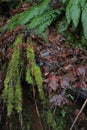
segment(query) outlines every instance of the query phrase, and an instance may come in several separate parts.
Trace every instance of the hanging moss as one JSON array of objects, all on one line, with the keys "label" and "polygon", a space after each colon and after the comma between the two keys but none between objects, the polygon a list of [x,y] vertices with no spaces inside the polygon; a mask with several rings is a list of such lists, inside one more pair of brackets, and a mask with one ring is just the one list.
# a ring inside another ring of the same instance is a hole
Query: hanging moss
[{"label": "hanging moss", "polygon": [[44,93],[42,87],[42,77],[40,68],[35,64],[33,64],[32,67],[32,75],[34,76],[35,82],[38,88],[39,95],[41,100],[45,100]]},{"label": "hanging moss", "polygon": [[31,73],[30,67],[28,66],[26,70],[26,80],[28,84],[32,84],[33,86],[33,79]]},{"label": "hanging moss", "polygon": [[35,61],[35,56],[33,47],[31,46],[27,43],[26,54],[28,62],[28,63],[26,71],[26,81],[30,84],[35,85],[36,84],[38,88],[39,95],[41,100],[45,100],[44,91],[43,93],[42,84],[42,77],[40,69],[36,64]]},{"label": "hanging moss", "polygon": [[13,110],[14,100],[14,88],[11,86],[9,86],[8,90],[7,103],[7,107],[8,115],[10,115],[11,114]]},{"label": "hanging moss", "polygon": [[15,87],[15,108],[17,112],[23,111],[22,110],[22,91],[21,87],[20,78],[19,76],[17,83]]},{"label": "hanging moss", "polygon": [[4,82],[4,87],[5,87],[3,91],[3,98],[5,101],[7,105],[7,112],[9,116],[12,112],[14,107],[17,111],[18,112],[22,110],[22,104],[21,106],[22,102],[21,104],[22,100],[21,102],[22,97],[21,86],[19,77],[20,73],[19,75],[20,71],[20,67],[21,53],[20,48],[17,47],[22,43],[22,36],[18,36],[14,43],[13,49],[14,49],[11,59],[8,65],[6,76]]}]

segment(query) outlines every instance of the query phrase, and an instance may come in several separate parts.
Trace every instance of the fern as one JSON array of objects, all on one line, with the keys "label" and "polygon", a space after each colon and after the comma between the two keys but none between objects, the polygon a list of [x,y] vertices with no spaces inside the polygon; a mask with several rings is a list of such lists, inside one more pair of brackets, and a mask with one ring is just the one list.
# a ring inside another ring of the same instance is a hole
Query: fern
[{"label": "fern", "polygon": [[78,0],[80,1],[80,5],[82,9],[83,10],[87,1],[87,0]]},{"label": "fern", "polygon": [[25,28],[30,31],[34,30],[33,33],[38,36],[39,36],[44,39],[48,39],[47,38],[46,32],[45,34],[44,32],[53,21],[54,20],[60,15],[62,10],[53,10],[49,5],[50,0],[43,0],[45,1],[41,2],[41,4],[34,6],[23,12],[14,16],[10,19],[10,23],[3,28],[3,30],[7,28],[11,30],[12,30],[18,25],[25,25]]},{"label": "fern", "polygon": [[[33,29],[40,25],[40,24],[43,25],[43,23],[49,22],[49,26],[51,22],[52,24],[52,21],[56,18],[59,13],[60,15],[60,11],[58,10],[52,10],[50,11],[49,11],[44,14],[40,16],[38,16],[32,20],[30,24],[26,25],[27,29]],[[43,31],[44,31],[44,30],[43,29]]]},{"label": "fern", "polygon": [[[15,26],[20,25],[21,25],[25,24],[38,15],[40,15],[45,11],[48,9],[48,3],[51,1],[49,0],[44,0],[44,2],[43,2],[39,5],[38,6],[34,6],[28,9],[28,10],[16,15],[17,16],[12,16],[14,17],[10,20],[9,29],[11,29],[12,30]],[[18,21],[15,21],[16,20]]]},{"label": "fern", "polygon": [[71,18],[73,23],[76,29],[77,25],[78,26],[81,12],[79,5],[79,0],[74,0],[73,3],[71,10]]},{"label": "fern", "polygon": [[84,35],[87,40],[87,2],[83,10],[82,15],[82,22],[84,34]]},{"label": "fern", "polygon": [[87,28],[87,16],[86,18],[87,14],[87,0],[63,0],[64,5],[66,2],[66,19],[67,21],[66,22],[68,26],[72,23],[74,23],[71,25],[75,25],[73,26],[75,30],[76,29],[81,21],[81,23],[82,23],[84,35],[87,40],[87,30],[86,32]]},{"label": "fern", "polygon": [[66,17],[68,25],[70,24],[71,20],[71,8],[73,4],[73,0],[70,0],[69,3],[66,8]]}]

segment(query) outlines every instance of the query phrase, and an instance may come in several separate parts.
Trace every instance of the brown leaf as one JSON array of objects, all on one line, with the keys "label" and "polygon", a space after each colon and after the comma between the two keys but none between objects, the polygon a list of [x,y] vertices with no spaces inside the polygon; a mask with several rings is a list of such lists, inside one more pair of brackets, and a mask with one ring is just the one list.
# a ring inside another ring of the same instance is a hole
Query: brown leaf
[{"label": "brown leaf", "polygon": [[61,88],[66,89],[69,85],[69,79],[67,77],[63,78],[60,82]]},{"label": "brown leaf", "polygon": [[76,79],[72,73],[73,72],[70,72],[66,74],[61,78],[68,78],[69,81],[74,82],[76,81]]},{"label": "brown leaf", "polygon": [[48,86],[47,87],[52,90],[55,91],[56,91],[56,90],[58,86],[58,81],[57,76],[53,75],[51,75],[48,79],[49,83],[48,81]]},{"label": "brown leaf", "polygon": [[81,78],[85,77],[86,71],[85,67],[83,65],[82,67],[78,67],[77,70],[77,75],[83,77]]},{"label": "brown leaf", "polygon": [[54,95],[54,96],[50,98],[49,102],[51,102],[49,103],[53,105],[51,106],[56,106],[63,107],[67,102],[68,104],[68,101],[65,97],[60,94],[58,95]]},{"label": "brown leaf", "polygon": [[72,65],[70,64],[66,65],[65,64],[64,68],[66,71],[71,69],[72,67]]}]

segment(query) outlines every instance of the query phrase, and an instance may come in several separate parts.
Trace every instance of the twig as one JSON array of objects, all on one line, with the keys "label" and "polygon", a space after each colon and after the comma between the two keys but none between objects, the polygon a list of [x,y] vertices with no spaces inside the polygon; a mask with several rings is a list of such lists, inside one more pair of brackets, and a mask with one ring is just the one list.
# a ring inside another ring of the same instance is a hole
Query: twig
[{"label": "twig", "polygon": [[87,99],[86,99],[83,104],[80,110],[73,123],[70,129],[71,130],[72,130],[78,118],[83,110],[87,103]]},{"label": "twig", "polygon": [[25,127],[23,119],[22,114],[21,112],[17,113],[19,114],[19,120],[21,127],[22,130],[25,130]]},{"label": "twig", "polygon": [[42,124],[40,119],[40,115],[36,101],[35,96],[35,90],[33,85],[33,93],[35,105],[36,112],[38,116],[39,121],[41,129],[42,130],[43,130]]},{"label": "twig", "polygon": [[[71,123],[73,123],[73,119],[69,112],[67,113],[71,121]],[[74,124],[73,128],[76,130],[77,130],[77,128]]]},{"label": "twig", "polygon": [[40,118],[40,114],[38,108],[35,98],[35,90],[33,85],[33,92],[34,100],[35,104],[36,112],[39,118]]}]

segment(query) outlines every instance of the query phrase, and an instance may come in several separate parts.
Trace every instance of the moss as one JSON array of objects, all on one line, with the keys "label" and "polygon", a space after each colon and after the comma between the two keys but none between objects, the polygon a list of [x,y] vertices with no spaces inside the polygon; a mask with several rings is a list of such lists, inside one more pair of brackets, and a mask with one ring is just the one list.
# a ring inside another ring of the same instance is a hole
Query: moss
[{"label": "moss", "polygon": [[34,50],[32,46],[27,45],[26,51],[27,59],[30,66],[33,62],[35,62],[34,57],[35,57]]},{"label": "moss", "polygon": [[13,49],[14,49],[11,59],[8,65],[6,76],[4,82],[4,87],[5,87],[3,91],[3,95],[2,93],[3,98],[5,101],[7,105],[7,112],[9,116],[12,112],[14,107],[17,111],[21,111],[22,108],[21,103],[21,93],[22,93],[20,88],[21,88],[20,82],[19,79],[20,67],[21,53],[20,48],[17,47],[22,43],[22,36],[18,36],[14,43]]},{"label": "moss", "polygon": [[8,90],[7,103],[7,108],[8,116],[12,113],[14,104],[14,90],[12,86],[9,86]]},{"label": "moss", "polygon": [[18,112],[22,111],[22,90],[20,81],[20,77],[19,76],[17,83],[15,87],[15,108],[17,112]]},{"label": "moss", "polygon": [[30,84],[34,85],[35,83],[37,85],[40,98],[40,99],[44,99],[44,93],[42,87],[42,77],[40,69],[36,64],[35,61],[35,56],[33,47],[28,44],[26,50],[26,54],[28,63],[26,71],[26,81]]},{"label": "moss", "polygon": [[27,67],[26,72],[26,80],[28,84],[32,84],[33,86],[33,79],[31,73],[30,67]]},{"label": "moss", "polygon": [[54,116],[50,110],[47,112],[47,124],[51,127],[52,127],[53,130],[57,130],[57,126],[56,122],[54,118]]},{"label": "moss", "polygon": [[38,87],[38,91],[41,92],[42,90],[42,77],[41,72],[39,67],[34,63],[33,65],[32,63],[32,69],[31,67],[32,71],[32,75],[34,76],[36,84]]}]

